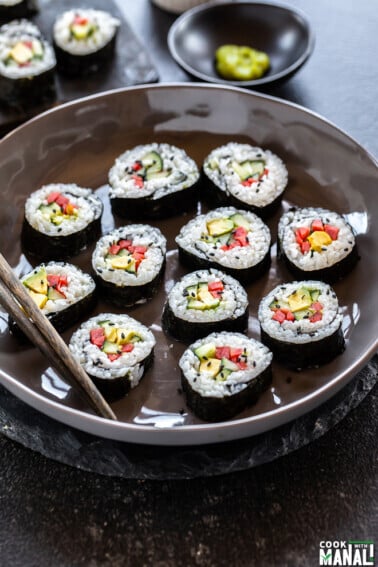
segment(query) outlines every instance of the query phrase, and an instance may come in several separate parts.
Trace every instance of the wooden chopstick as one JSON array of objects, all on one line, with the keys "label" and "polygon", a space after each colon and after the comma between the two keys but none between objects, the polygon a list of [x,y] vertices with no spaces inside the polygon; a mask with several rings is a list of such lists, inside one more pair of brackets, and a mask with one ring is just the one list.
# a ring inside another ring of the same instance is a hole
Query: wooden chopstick
[{"label": "wooden chopstick", "polygon": [[105,418],[116,420],[116,416],[110,407],[87,374],[71,353],[68,347],[45,315],[40,310],[14,273],[2,254],[0,252],[0,301],[4,307],[12,316],[25,334],[42,352],[59,373],[73,385],[78,387],[79,391],[97,414]]}]

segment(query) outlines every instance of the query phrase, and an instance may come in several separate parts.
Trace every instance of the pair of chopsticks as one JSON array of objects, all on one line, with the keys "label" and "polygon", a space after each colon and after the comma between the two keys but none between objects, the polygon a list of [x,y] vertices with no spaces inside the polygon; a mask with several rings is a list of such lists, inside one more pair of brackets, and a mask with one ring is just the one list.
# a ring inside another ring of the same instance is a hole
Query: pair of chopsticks
[{"label": "pair of chopsticks", "polygon": [[85,371],[73,356],[65,343],[48,319],[41,311],[30,296],[23,285],[14,274],[11,268],[0,252],[0,302],[7,311],[11,315],[28,338],[45,355],[49,362],[72,386],[76,386],[80,394],[99,416],[113,420],[117,419],[114,413]]}]

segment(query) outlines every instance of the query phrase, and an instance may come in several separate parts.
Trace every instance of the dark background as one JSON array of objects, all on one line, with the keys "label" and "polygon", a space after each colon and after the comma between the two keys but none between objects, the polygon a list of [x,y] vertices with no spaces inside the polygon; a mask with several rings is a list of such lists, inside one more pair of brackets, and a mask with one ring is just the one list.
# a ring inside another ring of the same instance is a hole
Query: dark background
[{"label": "dark background", "polygon": [[[176,481],[144,481],[113,479],[74,469],[47,459],[0,435],[0,566],[7,566],[155,566],[159,567],[204,566],[266,566],[293,567],[318,565],[319,540],[366,539],[377,537],[378,529],[377,441],[378,391],[376,387],[355,410],[320,439],[285,457],[253,469],[213,478]],[[323,115],[346,131],[372,153],[378,154],[377,126],[378,42],[378,12],[374,0],[291,1],[287,4],[302,8],[311,20],[316,34],[315,53],[300,72],[285,85],[269,93],[299,103]],[[163,81],[187,81],[191,79],[170,59],[166,46],[166,34],[174,18],[149,4],[148,0],[117,0],[139,39],[146,45]]]}]

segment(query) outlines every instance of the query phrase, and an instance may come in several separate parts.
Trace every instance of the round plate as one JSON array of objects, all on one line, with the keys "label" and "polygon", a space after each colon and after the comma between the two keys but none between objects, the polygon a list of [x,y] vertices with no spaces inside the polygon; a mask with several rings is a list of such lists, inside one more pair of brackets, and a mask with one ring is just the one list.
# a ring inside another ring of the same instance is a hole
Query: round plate
[{"label": "round plate", "polygon": [[[120,420],[115,422],[96,417],[75,392],[56,375],[36,349],[20,345],[9,333],[6,315],[0,312],[0,380],[14,394],[41,411],[69,425],[100,436],[131,442],[160,445],[177,445],[204,444],[241,438],[270,430],[311,410],[329,398],[351,379],[377,349],[378,321],[375,314],[378,301],[376,291],[378,264],[374,261],[378,240],[378,223],[371,222],[369,212],[374,210],[378,175],[375,161],[362,147],[333,125],[305,109],[276,99],[235,88],[212,85],[173,84],[139,87],[105,93],[67,104],[37,117],[7,136],[0,143],[0,188],[2,203],[0,210],[0,244],[2,252],[19,275],[30,267],[20,248],[20,233],[26,196],[46,182],[72,182],[95,188],[105,204],[103,223],[104,233],[125,222],[111,215],[107,192],[107,173],[117,155],[136,144],[163,141],[185,148],[200,166],[205,156],[215,147],[231,140],[248,142],[273,150],[286,162],[289,172],[289,184],[281,211],[268,221],[274,238],[279,214],[293,204],[300,206],[322,206],[346,214],[356,231],[361,259],[354,271],[334,286],[344,313],[344,328],[347,344],[345,352],[331,363],[320,368],[293,373],[275,364],[272,387],[262,395],[258,403],[226,423],[202,424],[187,408],[180,389],[180,379],[177,362],[185,347],[166,336],[161,329],[161,313],[166,295],[165,290],[184,273],[178,262],[174,239],[181,225],[187,222],[196,212],[152,223],[162,229],[168,240],[168,257],[165,283],[156,297],[147,304],[128,310],[129,314],[150,326],[157,339],[154,364],[142,381],[127,397],[111,405]],[[273,246],[273,262],[269,273],[248,288],[250,303],[249,335],[259,338],[256,311],[260,298],[277,284],[292,278],[276,260]],[[90,270],[91,248],[71,261],[85,269]],[[100,302],[95,312],[113,310],[110,306]],[[75,327],[62,335],[68,341]]]},{"label": "round plate", "polygon": [[[207,3],[186,12],[173,23],[168,33],[168,45],[172,56],[181,67],[192,75],[204,81],[253,88],[266,86],[286,80],[299,70],[312,53],[315,41],[314,34],[308,21],[304,14],[294,8],[275,3],[255,2],[228,2],[221,1]],[[214,63],[216,48],[226,44],[246,45],[267,53],[270,59],[270,70],[260,79],[246,81],[226,80],[217,74]]]}]

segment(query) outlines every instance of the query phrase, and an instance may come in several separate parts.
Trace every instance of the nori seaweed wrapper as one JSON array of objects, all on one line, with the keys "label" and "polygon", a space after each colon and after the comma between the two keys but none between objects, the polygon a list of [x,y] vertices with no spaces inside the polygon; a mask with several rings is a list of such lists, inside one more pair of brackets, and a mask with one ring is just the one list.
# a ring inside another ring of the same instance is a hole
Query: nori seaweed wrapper
[{"label": "nori seaweed wrapper", "polygon": [[102,279],[100,274],[96,273],[95,276],[96,284],[102,299],[111,303],[119,307],[129,307],[133,306],[139,302],[144,302],[152,298],[157,291],[163,279],[166,261],[163,261],[161,268],[154,278],[149,282],[145,284],[137,286],[120,286],[108,281]]},{"label": "nori seaweed wrapper", "polygon": [[[126,376],[111,378],[101,378],[88,374],[104,397],[109,401],[116,401],[128,394],[131,388],[129,378]],[[153,349],[144,360],[138,363],[139,364],[144,366],[143,372],[143,376],[152,364],[154,355]]]},{"label": "nori seaweed wrapper", "polygon": [[262,373],[254,378],[248,383],[246,388],[237,394],[221,398],[202,396],[191,387],[184,374],[182,372],[181,379],[182,387],[186,397],[187,404],[198,417],[205,421],[214,422],[224,421],[233,417],[251,405],[256,403],[261,393],[269,387],[272,379],[271,365],[269,365]]},{"label": "nori seaweed wrapper", "polygon": [[58,46],[54,41],[53,46],[55,51],[57,62],[57,68],[59,72],[65,75],[73,77],[80,77],[94,74],[111,63],[113,58],[115,49],[117,32],[116,32],[110,41],[101,48],[94,52],[89,53],[85,55],[80,55],[72,54]]},{"label": "nori seaweed wrapper", "polygon": [[267,334],[260,326],[261,332],[261,341],[273,352],[274,360],[291,369],[298,371],[305,368],[320,366],[329,362],[345,350],[345,341],[341,325],[333,334],[316,341],[310,341],[306,343],[292,343],[276,339]]},{"label": "nori seaweed wrapper", "polygon": [[255,214],[261,218],[265,219],[273,215],[279,209],[283,196],[283,192],[279,195],[270,203],[264,206],[260,207],[246,203],[245,201],[240,200],[233,195],[219,188],[206,174],[202,169],[202,177],[204,181],[202,193],[204,199],[208,206],[212,208],[217,208],[223,206],[232,206],[238,209],[246,210]]},{"label": "nori seaweed wrapper", "polygon": [[177,340],[189,343],[195,340],[206,336],[211,333],[223,331],[238,332],[245,333],[248,328],[249,309],[247,305],[245,312],[236,318],[228,318],[223,320],[211,322],[200,322],[198,321],[192,322],[181,319],[175,315],[167,302],[164,308],[162,319],[163,330]]},{"label": "nori seaweed wrapper", "polygon": [[[94,307],[97,300],[96,291],[95,289],[78,301],[70,305],[65,309],[47,314],[46,316],[58,332],[63,332],[73,325],[90,312]],[[26,337],[12,317],[9,317],[8,323],[10,332],[20,340],[27,342]]]},{"label": "nori seaweed wrapper", "polygon": [[37,3],[33,0],[22,0],[22,1],[13,6],[0,5],[0,24],[13,20],[18,19],[27,18],[35,14],[38,10]]},{"label": "nori seaweed wrapper", "polygon": [[180,213],[189,211],[195,208],[199,197],[199,181],[196,181],[193,185],[184,189],[170,193],[158,199],[154,199],[150,197],[144,197],[139,199],[135,198],[111,197],[110,200],[113,213],[121,217],[133,219],[153,219],[166,218]]},{"label": "nori seaweed wrapper", "polygon": [[333,283],[343,278],[353,269],[360,258],[358,252],[356,242],[348,255],[338,262],[326,268],[315,270],[303,270],[290,261],[281,245],[280,238],[277,241],[277,258],[283,261],[287,268],[297,280],[307,279],[320,280],[329,283]]},{"label": "nori seaweed wrapper", "polygon": [[216,262],[198,256],[187,251],[179,246],[179,259],[182,264],[191,270],[195,270],[203,268],[209,269],[214,268],[221,270],[233,277],[243,284],[248,284],[259,278],[269,269],[271,263],[270,248],[262,260],[253,266],[245,268],[236,269],[234,268],[230,268]]},{"label": "nori seaweed wrapper", "polygon": [[25,218],[24,221],[21,236],[22,251],[26,254],[41,261],[54,260],[64,260],[70,257],[78,254],[101,235],[101,213],[100,216],[94,220],[81,230],[65,236],[49,236],[33,228]]},{"label": "nori seaweed wrapper", "polygon": [[24,111],[28,111],[31,107],[41,105],[48,104],[54,101],[56,97],[54,67],[38,74],[32,74],[28,77],[11,78],[0,74],[0,93],[1,103],[7,106]]}]

